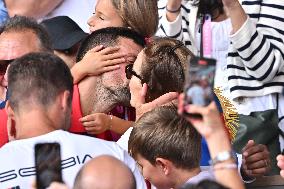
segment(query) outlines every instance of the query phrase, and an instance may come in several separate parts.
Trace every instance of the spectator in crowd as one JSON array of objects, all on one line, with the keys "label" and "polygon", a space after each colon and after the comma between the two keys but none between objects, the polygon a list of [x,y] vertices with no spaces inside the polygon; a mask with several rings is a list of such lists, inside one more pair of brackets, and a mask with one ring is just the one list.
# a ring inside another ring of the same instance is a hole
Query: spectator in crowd
[{"label": "spectator in crowd", "polygon": [[6,3],[8,11],[10,17],[17,15],[32,17],[39,20],[52,18],[58,16],[68,16],[74,21],[86,32],[88,32],[88,27],[86,21],[92,14],[93,9],[96,3],[96,0],[86,0],[82,1],[72,0],[52,0],[54,1],[47,0],[43,0],[39,1],[35,0],[19,0],[15,1],[11,0],[4,0]]},{"label": "spectator in crowd", "polygon": [[284,155],[278,155],[277,158],[278,163],[277,164],[281,170],[280,173],[280,174],[284,179]]},{"label": "spectator in crowd", "polygon": [[1,165],[0,169],[1,179],[0,177],[1,187],[8,188],[16,187],[25,188],[29,188],[34,177],[34,146],[36,143],[53,142],[58,142],[61,146],[61,156],[63,161],[62,168],[63,179],[67,186],[72,186],[77,172],[84,163],[93,157],[100,155],[110,155],[115,157],[124,162],[130,168],[134,175],[136,180],[137,188],[146,188],[145,183],[136,166],[135,162],[129,155],[113,142],[109,142],[85,136],[72,134],[66,131],[70,126],[71,108],[73,89],[73,80],[69,68],[61,59],[54,55],[47,53],[31,53],[15,60],[10,66],[8,73],[9,90],[11,93],[6,108],[8,115],[14,119],[16,123],[16,140],[4,145],[0,150],[0,157]]},{"label": "spectator in crowd", "polygon": [[156,32],[158,24],[158,16],[157,1],[147,0],[138,0],[128,1],[122,0],[124,1],[118,0],[98,0],[95,9],[93,16],[89,18],[88,23],[90,29],[90,33],[98,29],[108,27],[128,27],[132,29],[141,35],[145,37],[152,37]]},{"label": "spectator in crowd", "polygon": [[49,34],[49,36],[51,40],[53,49],[55,54],[62,58],[69,68],[72,68],[73,66],[76,62],[76,56],[81,42],[87,35],[72,19],[66,16],[58,16],[48,19],[44,20],[41,24],[45,27]]},{"label": "spectator in crowd", "polygon": [[185,117],[206,140],[209,148],[210,154],[212,158],[212,165],[215,177],[218,182],[231,189],[244,189],[243,183],[238,173],[236,162],[232,150],[231,144],[222,122],[220,118],[219,113],[213,101],[208,107],[203,107],[194,105],[190,105],[184,106],[184,97],[182,94],[179,99],[178,111],[181,116],[184,112],[191,113],[196,113],[201,114],[203,119],[196,119],[188,117]]},{"label": "spectator in crowd", "polygon": [[194,184],[206,179],[215,179],[212,173],[208,171],[201,171],[199,163],[200,163],[201,151],[201,136],[191,124],[182,117],[178,115],[176,106],[162,106],[146,113],[136,122],[129,139],[129,152],[131,155],[137,162],[145,179],[158,188],[170,188],[177,189],[188,183]]},{"label": "spectator in crowd", "polygon": [[7,122],[7,116],[5,110],[1,108],[4,108],[7,97],[7,79],[7,75],[4,77],[7,68],[11,61],[25,54],[32,52],[52,52],[51,42],[50,41],[47,33],[43,27],[36,23],[36,21],[22,16],[16,16],[9,19],[1,29],[0,36],[0,66],[1,70],[0,77],[0,95],[2,103],[0,111],[0,147],[8,141]]},{"label": "spectator in crowd", "polygon": [[74,189],[98,189],[96,188],[105,189],[110,189],[114,188],[119,189],[136,189],[135,179],[130,169],[122,162],[115,157],[106,155],[102,155],[94,158],[85,164],[78,173],[76,177],[74,185]]}]

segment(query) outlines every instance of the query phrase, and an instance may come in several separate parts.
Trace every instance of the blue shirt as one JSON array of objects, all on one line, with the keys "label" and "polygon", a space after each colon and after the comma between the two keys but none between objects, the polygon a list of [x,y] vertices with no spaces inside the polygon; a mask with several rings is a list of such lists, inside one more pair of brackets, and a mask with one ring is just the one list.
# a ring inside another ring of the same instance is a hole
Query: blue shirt
[{"label": "blue shirt", "polygon": [[7,19],[9,18],[7,10],[4,4],[4,1],[2,0],[0,0],[0,27],[6,20]]}]

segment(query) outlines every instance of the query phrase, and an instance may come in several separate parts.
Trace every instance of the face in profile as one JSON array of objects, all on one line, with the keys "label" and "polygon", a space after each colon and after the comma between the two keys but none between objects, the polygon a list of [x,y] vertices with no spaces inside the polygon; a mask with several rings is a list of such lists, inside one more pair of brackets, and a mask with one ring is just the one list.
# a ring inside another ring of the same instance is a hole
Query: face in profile
[{"label": "face in profile", "polygon": [[136,107],[139,105],[137,99],[140,97],[143,83],[142,82],[140,78],[136,76],[140,76],[141,78],[141,70],[144,53],[142,50],[138,55],[136,60],[133,65],[132,71],[131,72],[136,74],[132,74],[129,84],[130,94],[131,92],[131,98],[130,102],[131,106]]},{"label": "face in profile", "polygon": [[110,27],[123,27],[124,25],[123,21],[119,15],[118,15],[117,11],[110,0],[98,0],[96,6],[95,11],[88,21],[89,28],[91,33],[96,30],[103,28]]},{"label": "face in profile", "polygon": [[168,189],[173,187],[173,183],[171,183],[169,178],[166,175],[163,169],[163,166],[158,162],[154,165],[139,154],[138,153],[136,160],[141,173],[145,179],[149,181],[152,184],[158,189]]}]

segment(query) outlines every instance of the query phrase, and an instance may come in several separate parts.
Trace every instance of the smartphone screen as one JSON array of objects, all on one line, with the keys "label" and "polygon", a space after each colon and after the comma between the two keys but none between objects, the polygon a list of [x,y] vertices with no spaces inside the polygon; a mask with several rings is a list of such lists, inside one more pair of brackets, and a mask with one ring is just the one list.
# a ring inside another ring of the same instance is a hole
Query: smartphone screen
[{"label": "smartphone screen", "polygon": [[35,145],[35,155],[36,175],[36,181],[37,189],[44,189],[48,187],[53,181],[62,182],[64,181],[62,180],[61,165],[60,144],[56,143],[40,143]]},{"label": "smartphone screen", "polygon": [[[193,57],[189,62],[189,64],[188,69],[186,74],[185,91],[184,89],[185,94],[184,105],[192,104],[200,106],[206,106],[210,104],[214,99],[214,94],[213,89],[216,66],[216,60],[202,57]],[[202,119],[202,116],[199,114],[190,114],[185,112],[186,116],[192,116],[190,117]]]}]

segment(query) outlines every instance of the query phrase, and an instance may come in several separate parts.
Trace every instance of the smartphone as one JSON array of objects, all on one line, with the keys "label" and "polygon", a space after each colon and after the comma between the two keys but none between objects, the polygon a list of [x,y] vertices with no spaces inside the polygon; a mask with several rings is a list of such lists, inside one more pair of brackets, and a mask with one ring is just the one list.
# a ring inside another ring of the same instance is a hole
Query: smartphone
[{"label": "smartphone", "polygon": [[48,187],[53,181],[55,181],[63,183],[62,176],[61,161],[60,144],[56,143],[39,143],[35,145],[35,157],[36,177],[36,181],[37,189],[44,189]]},{"label": "smartphone", "polygon": [[[192,104],[200,106],[206,106],[210,104],[214,99],[214,91],[213,93],[214,85],[214,80],[216,68],[216,60],[214,59],[207,58],[201,57],[195,56],[197,57],[192,57],[188,64],[186,76],[185,86],[184,93],[185,93],[184,106],[186,106],[190,104]],[[202,118],[201,114],[195,114],[184,112],[186,116],[198,119],[202,119]]]}]

